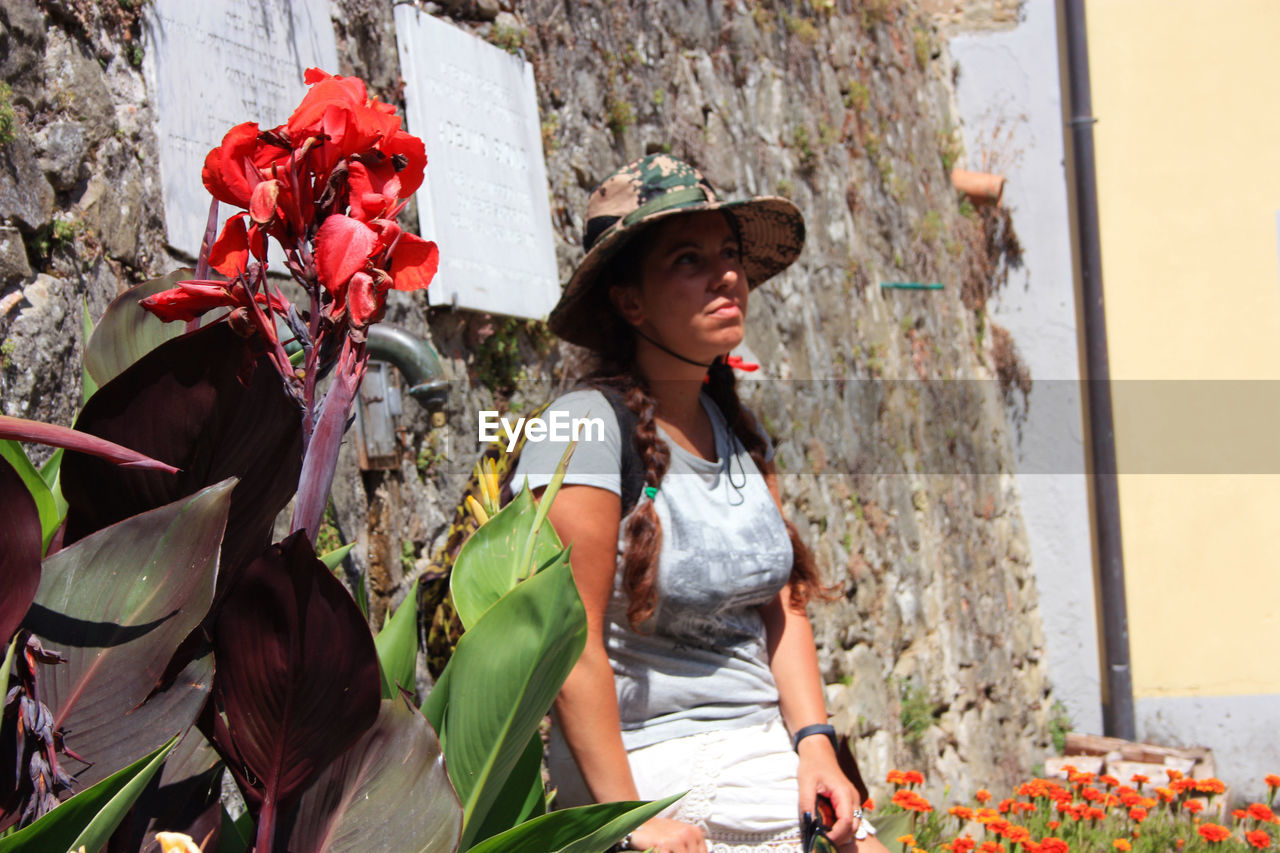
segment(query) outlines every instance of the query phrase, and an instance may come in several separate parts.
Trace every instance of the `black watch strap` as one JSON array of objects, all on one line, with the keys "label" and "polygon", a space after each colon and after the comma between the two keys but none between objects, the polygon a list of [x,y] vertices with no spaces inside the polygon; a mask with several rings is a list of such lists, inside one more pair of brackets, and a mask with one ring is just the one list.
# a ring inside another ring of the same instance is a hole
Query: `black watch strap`
[{"label": "black watch strap", "polygon": [[793,749],[798,750],[798,746],[801,740],[812,735],[822,734],[826,736],[830,741],[834,749],[837,747],[836,735],[834,727],[828,724],[814,724],[800,728],[793,736]]}]

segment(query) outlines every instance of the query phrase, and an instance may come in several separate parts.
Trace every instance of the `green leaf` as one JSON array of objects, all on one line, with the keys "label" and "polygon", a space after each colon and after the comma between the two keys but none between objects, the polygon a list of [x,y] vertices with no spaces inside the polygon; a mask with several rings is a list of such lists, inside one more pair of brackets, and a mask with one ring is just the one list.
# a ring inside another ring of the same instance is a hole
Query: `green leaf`
[{"label": "green leaf", "polygon": [[176,734],[157,750],[74,796],[32,824],[13,834],[0,839],[0,853],[22,850],[63,851],[76,850],[83,846],[88,852],[101,850],[160,767],[178,741]]},{"label": "green leaf", "polygon": [[450,777],[464,804],[463,850],[469,847],[563,683],[586,644],[586,617],[567,559],[562,559],[520,584],[486,611],[473,628],[463,634],[441,680],[448,689],[444,711],[445,751]]},{"label": "green leaf", "polygon": [[8,685],[10,672],[15,652],[17,637],[15,636],[9,643],[2,664],[0,664],[0,703],[4,702],[4,697],[6,697],[8,692]]},{"label": "green leaf", "polygon": [[459,552],[450,576],[450,587],[455,608],[465,628],[471,630],[486,610],[541,565],[561,551],[563,546],[551,525],[545,523],[539,527],[532,547],[530,564],[521,564],[539,509],[527,489],[523,489],[517,496],[470,537]]},{"label": "green leaf", "polygon": [[426,719],[401,696],[382,701],[377,721],[360,739],[328,766],[301,798],[288,849],[316,853],[365,853],[369,851],[403,851],[407,853],[454,853],[462,826],[462,808],[446,774],[440,746]]},{"label": "green leaf", "polygon": [[0,440],[0,456],[10,463],[23,481],[35,502],[41,525],[42,543],[42,553],[48,549],[49,544],[61,521],[62,516],[49,486],[38,471],[33,466],[19,442],[12,440]]},{"label": "green leaf", "polygon": [[437,733],[442,745],[447,741],[447,731],[445,727],[451,680],[451,668],[447,665],[429,692],[421,707],[422,712]]},{"label": "green leaf", "polygon": [[[82,391],[81,406],[97,391],[98,384],[91,375],[86,364],[82,366]],[[82,296],[82,340],[86,346],[93,333],[94,325],[91,319],[86,298]]]},{"label": "green leaf", "polygon": [[895,840],[911,831],[911,815],[906,812],[898,812],[893,814],[876,817],[873,822],[877,831],[876,836],[894,853],[907,853],[908,847]]},{"label": "green leaf", "polygon": [[652,802],[610,802],[556,811],[523,823],[506,832],[490,838],[470,849],[470,853],[508,853],[527,850],[552,851],[556,853],[596,853],[607,848],[680,798],[683,793]]},{"label": "green leaf", "polygon": [[246,809],[237,819],[233,820],[224,808],[222,816],[222,826],[219,836],[219,843],[216,853],[247,853],[253,840],[254,825],[251,816]]},{"label": "green leaf", "polygon": [[382,682],[382,698],[389,699],[398,697],[400,687],[412,693],[416,683],[417,637],[417,582],[415,581],[403,602],[375,638],[375,645],[379,659]]},{"label": "green leaf", "polygon": [[68,504],[62,493],[60,475],[63,456],[65,452],[64,448],[58,447],[39,470],[41,477],[48,487],[54,500],[58,518],[59,526],[67,515]]},{"label": "green leaf", "polygon": [[85,346],[84,361],[85,373],[99,386],[104,385],[146,354],[168,340],[181,336],[186,331],[182,322],[164,323],[137,303],[142,299],[177,286],[179,281],[191,279],[195,273],[190,269],[179,269],[164,277],[144,282],[126,291],[108,306]]},{"label": "green leaf", "polygon": [[478,841],[503,832],[545,812],[545,789],[542,776],[542,764],[543,746],[541,736],[535,733],[518,762],[509,775],[506,784],[474,836]]},{"label": "green leaf", "polygon": [[341,563],[355,546],[356,543],[352,542],[341,546],[318,557],[331,571],[336,571]]}]

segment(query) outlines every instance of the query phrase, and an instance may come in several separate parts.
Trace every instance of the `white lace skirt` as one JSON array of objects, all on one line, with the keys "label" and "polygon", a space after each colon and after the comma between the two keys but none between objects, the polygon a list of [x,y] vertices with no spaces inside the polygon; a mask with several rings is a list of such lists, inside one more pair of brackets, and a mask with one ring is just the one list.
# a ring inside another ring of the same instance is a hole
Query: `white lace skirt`
[{"label": "white lace skirt", "polygon": [[[689,792],[662,815],[700,826],[708,840],[708,853],[801,853],[798,799],[797,758],[780,717],[766,724],[708,732],[658,743],[629,752],[628,756],[640,797],[649,801],[685,790]],[[552,784],[558,788],[557,803],[565,807],[592,802],[562,738],[553,736],[548,761]],[[866,830],[875,831],[863,820]]]}]

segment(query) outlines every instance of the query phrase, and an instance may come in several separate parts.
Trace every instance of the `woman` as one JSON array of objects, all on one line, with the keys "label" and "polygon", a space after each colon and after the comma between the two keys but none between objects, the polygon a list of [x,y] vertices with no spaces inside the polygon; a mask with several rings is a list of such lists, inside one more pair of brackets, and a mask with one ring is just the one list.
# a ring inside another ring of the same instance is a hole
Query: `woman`
[{"label": "woman", "polygon": [[[588,644],[557,700],[550,768],[560,805],[655,798],[689,790],[670,810],[638,827],[625,842],[626,849],[670,851],[800,851],[800,813],[814,813],[818,796],[829,798],[837,815],[828,835],[845,850],[884,851],[861,816],[859,794],[838,766],[804,600],[819,585],[811,559],[782,517],[770,443],[738,400],[726,355],[743,340],[749,289],[790,265],[802,248],[804,228],[798,209],[784,198],[723,202],[695,169],[667,155],[651,155],[618,171],[592,193],[587,210],[586,255],[549,319],[553,332],[598,354],[599,364],[580,389],[557,399],[549,409],[606,422],[604,439],[580,441],[549,518],[564,542],[572,544],[572,567],[587,613]],[[514,483],[545,487],[564,446],[530,442],[522,452]],[[623,516],[624,474],[629,453],[643,475],[643,493]]]}]

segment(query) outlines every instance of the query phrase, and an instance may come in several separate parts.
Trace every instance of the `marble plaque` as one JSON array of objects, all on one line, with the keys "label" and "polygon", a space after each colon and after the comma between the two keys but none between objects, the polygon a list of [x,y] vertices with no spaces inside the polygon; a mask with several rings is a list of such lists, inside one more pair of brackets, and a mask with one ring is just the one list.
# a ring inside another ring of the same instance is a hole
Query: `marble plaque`
[{"label": "marble plaque", "polygon": [[[304,71],[313,66],[337,74],[336,48],[328,0],[153,0],[147,7],[144,29],[144,73],[155,114],[168,241],[176,250],[195,258],[204,234],[211,197],[201,182],[204,158],[233,125],[253,120],[266,129],[284,123],[305,94]],[[283,257],[272,243],[271,267],[283,271]],[[220,220],[234,211],[222,203]]]},{"label": "marble plaque", "polygon": [[395,14],[398,47],[405,90],[408,130],[424,139],[428,157],[426,180],[417,194],[421,234],[440,245],[440,269],[428,292],[432,304],[455,302],[460,307],[528,318],[544,318],[558,299],[559,289],[539,117],[531,64],[408,5],[396,5]]}]

